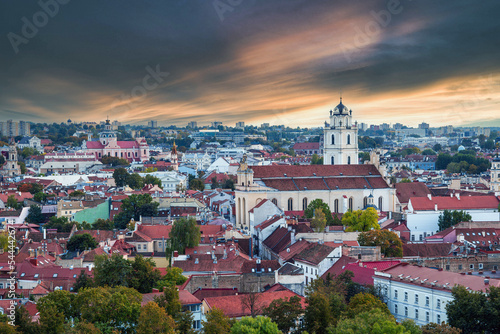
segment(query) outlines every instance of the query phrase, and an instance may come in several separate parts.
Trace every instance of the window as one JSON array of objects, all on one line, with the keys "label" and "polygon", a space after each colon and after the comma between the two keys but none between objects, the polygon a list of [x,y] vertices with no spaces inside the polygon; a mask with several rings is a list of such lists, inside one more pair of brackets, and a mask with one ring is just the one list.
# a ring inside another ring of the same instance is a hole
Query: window
[{"label": "window", "polygon": [[334,145],[335,143],[335,136],[333,133],[331,136],[331,144]]},{"label": "window", "polygon": [[448,272],[450,269],[450,265],[446,265],[445,267]]},{"label": "window", "polygon": [[404,301],[408,301],[408,292],[405,292],[404,295]]},{"label": "window", "polygon": [[437,323],[440,324],[441,322],[441,317],[438,313],[437,318]]},{"label": "window", "polygon": [[24,277],[25,275],[25,273],[21,273],[21,275],[19,276]]},{"label": "window", "polygon": [[430,320],[430,313],[428,312],[426,312],[426,322],[429,322]]},{"label": "window", "polygon": [[430,303],[430,299],[427,295],[426,300],[426,306],[429,306]]},{"label": "window", "polygon": [[396,299],[397,301],[398,297],[398,290],[394,290],[394,299]]},{"label": "window", "polygon": [[415,304],[418,304],[419,300],[419,298],[418,294],[415,294]]},{"label": "window", "polygon": [[347,144],[350,145],[351,143],[351,138],[350,134],[347,134]]},{"label": "window", "polygon": [[349,211],[353,211],[353,197],[350,197],[348,203],[348,205]]},{"label": "window", "polygon": [[54,274],[53,275],[54,278],[58,277],[58,274],[56,273]]},{"label": "window", "polygon": [[481,263],[478,264],[479,269],[483,269],[483,264]]},{"label": "window", "polygon": [[39,274],[34,274],[34,278],[38,278],[39,276]]},{"label": "window", "polygon": [[339,212],[339,200],[337,199],[335,199],[334,204],[334,212],[337,213]]},{"label": "window", "polygon": [[290,198],[288,200],[288,211],[292,211],[293,209],[293,200],[294,199]]},{"label": "window", "polygon": [[440,299],[437,299],[436,308],[439,309],[441,308],[441,303]]},{"label": "window", "polygon": [[331,160],[331,165],[332,165],[336,164],[334,162],[334,158],[332,155]]},{"label": "window", "polygon": [[462,270],[462,264],[459,264],[458,266],[458,270]]},{"label": "window", "polygon": [[141,245],[139,244],[137,244],[137,249],[140,250],[141,249]]},{"label": "window", "polygon": [[474,268],[474,264],[470,264],[469,267],[469,269],[473,270]]},{"label": "window", "polygon": [[394,306],[394,313],[397,314],[398,314],[398,306],[396,303]]},{"label": "window", "polygon": [[417,319],[418,321],[419,315],[419,310],[417,309],[415,309],[415,319]]},{"label": "window", "polygon": [[408,317],[408,307],[405,307],[405,316]]},{"label": "window", "polygon": [[351,158],[349,155],[347,159],[347,164],[350,165],[351,163]]},{"label": "window", "polygon": [[302,202],[303,206],[303,210],[305,211],[306,210],[308,205],[308,201],[307,198],[303,198],[303,204]]},{"label": "window", "polygon": [[383,209],[383,198],[381,195],[378,200],[378,208],[381,212]]},{"label": "window", "polygon": [[306,267],[306,273],[308,273],[308,267]]},{"label": "window", "polygon": [[367,197],[365,196],[363,200],[363,208],[366,208],[368,203],[367,202]]}]

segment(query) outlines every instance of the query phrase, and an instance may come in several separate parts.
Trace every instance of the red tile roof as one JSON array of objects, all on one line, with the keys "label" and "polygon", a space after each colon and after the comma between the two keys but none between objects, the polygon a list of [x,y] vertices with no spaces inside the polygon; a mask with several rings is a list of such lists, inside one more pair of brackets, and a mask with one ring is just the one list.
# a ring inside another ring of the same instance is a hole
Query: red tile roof
[{"label": "red tile roof", "polygon": [[305,142],[303,143],[295,143],[293,147],[293,150],[319,150],[320,144],[319,142]]},{"label": "red tile roof", "polygon": [[423,183],[419,182],[412,182],[410,183],[396,183],[395,187],[396,189],[396,194],[400,203],[407,203],[411,197],[426,197],[430,192],[429,188]]},{"label": "red tile roof", "polygon": [[442,196],[444,197],[433,197],[430,199],[427,197],[412,197],[410,200],[412,206],[415,211],[431,211],[435,210],[435,204],[437,204],[437,210],[452,210],[497,209],[499,204],[499,199],[494,196],[467,196],[458,198],[456,197]]},{"label": "red tile roof", "polygon": [[366,165],[307,165],[302,166],[298,165],[282,165],[260,166],[254,166],[250,167],[254,172],[254,178],[270,178],[283,177],[286,173],[288,177],[310,177],[314,176],[314,172],[318,177],[325,176],[340,176],[340,172],[344,176],[365,176],[369,175],[380,176],[379,171],[374,167],[376,166],[366,164]]}]

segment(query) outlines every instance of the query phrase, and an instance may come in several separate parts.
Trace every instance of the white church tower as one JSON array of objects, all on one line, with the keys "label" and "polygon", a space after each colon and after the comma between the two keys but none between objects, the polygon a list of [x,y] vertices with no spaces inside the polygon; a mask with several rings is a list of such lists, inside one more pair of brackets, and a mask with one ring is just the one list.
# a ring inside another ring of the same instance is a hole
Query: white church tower
[{"label": "white church tower", "polygon": [[327,165],[342,164],[358,164],[358,134],[357,121],[353,125],[352,118],[352,110],[349,110],[342,102],[342,97],[340,97],[340,103],[336,106],[334,110],[330,110],[330,123],[325,122],[324,137],[323,164]]}]

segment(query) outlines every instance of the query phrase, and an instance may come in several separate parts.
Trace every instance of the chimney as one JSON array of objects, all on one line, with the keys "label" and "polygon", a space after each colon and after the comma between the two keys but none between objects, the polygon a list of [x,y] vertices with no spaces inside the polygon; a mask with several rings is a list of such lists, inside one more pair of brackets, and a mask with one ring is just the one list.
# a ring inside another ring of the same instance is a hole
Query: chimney
[{"label": "chimney", "polygon": [[258,259],[256,261],[256,272],[260,272],[261,270],[261,261],[262,260]]},{"label": "chimney", "polygon": [[43,238],[45,241],[47,237],[46,234],[46,230],[47,229],[43,228]]},{"label": "chimney", "polygon": [[427,194],[428,199],[431,200],[432,200],[432,195],[431,194]]},{"label": "chimney", "polygon": [[152,289],[152,293],[158,293],[159,291],[159,289],[153,288]]},{"label": "chimney", "polygon": [[436,211],[438,211],[438,206],[439,205],[435,204],[434,209]]},{"label": "chimney", "polygon": [[174,251],[173,256],[174,258],[178,257],[178,251]]},{"label": "chimney", "polygon": [[459,201],[460,199],[460,194],[458,193],[456,193],[456,196]]},{"label": "chimney", "polygon": [[484,283],[485,285],[489,285],[489,279],[485,278],[487,279],[484,279]]}]

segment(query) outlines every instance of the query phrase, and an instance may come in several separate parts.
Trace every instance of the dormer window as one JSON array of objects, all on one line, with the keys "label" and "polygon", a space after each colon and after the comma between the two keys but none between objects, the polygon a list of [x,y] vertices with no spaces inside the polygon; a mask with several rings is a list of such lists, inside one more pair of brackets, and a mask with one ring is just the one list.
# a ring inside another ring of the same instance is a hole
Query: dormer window
[{"label": "dormer window", "polygon": [[58,274],[56,273],[54,274],[53,275],[54,278],[58,277]]}]

